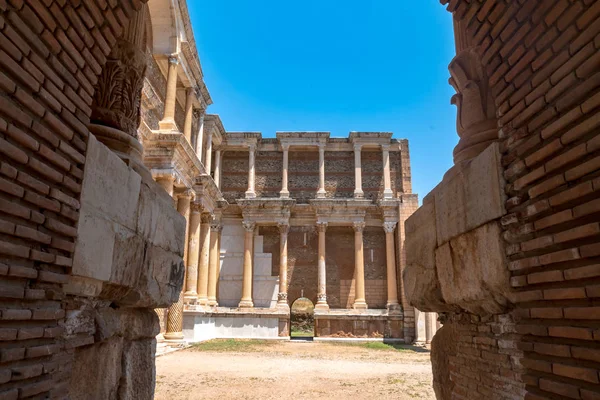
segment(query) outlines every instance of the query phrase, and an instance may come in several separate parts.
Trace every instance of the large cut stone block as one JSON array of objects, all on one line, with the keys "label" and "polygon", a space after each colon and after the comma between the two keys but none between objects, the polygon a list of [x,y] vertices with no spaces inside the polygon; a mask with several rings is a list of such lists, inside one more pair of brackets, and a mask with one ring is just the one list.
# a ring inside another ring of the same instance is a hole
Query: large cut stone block
[{"label": "large cut stone block", "polygon": [[455,166],[456,169],[451,176],[445,178],[433,191],[436,213],[437,241],[438,245],[442,245],[452,238],[498,218],[502,217],[505,213],[505,198],[503,189],[505,184],[502,174],[499,145],[496,143],[491,145],[471,161]]},{"label": "large cut stone block", "polygon": [[510,275],[508,271],[500,225],[496,222],[492,222],[457,237],[437,249],[436,254],[437,275],[440,283],[443,298],[446,303],[458,306],[462,309],[478,315],[505,313],[507,307],[510,303]]},{"label": "large cut stone block", "polygon": [[172,199],[163,197],[164,190],[153,182],[143,182],[141,186],[138,212],[137,229],[138,233],[145,239],[155,246],[159,246],[182,256],[184,252],[185,232],[185,219],[176,210],[173,205]]},{"label": "large cut stone block", "polygon": [[98,215],[86,207],[83,207],[80,214],[78,229],[78,234],[74,254],[72,274],[78,276],[106,281],[110,278],[111,274],[113,255],[115,240],[114,223]]},{"label": "large cut stone block", "polygon": [[150,400],[154,398],[155,382],[155,365],[154,361],[156,350],[156,339],[147,339],[129,343],[125,346],[123,354],[121,384],[119,388],[118,398],[124,400]]},{"label": "large cut stone block", "polygon": [[87,147],[86,162],[81,197],[82,207],[91,207],[104,214],[107,218],[131,229],[136,230],[137,209],[141,182],[141,176],[128,166],[106,146],[96,140],[91,134]]},{"label": "large cut stone block", "polygon": [[405,242],[407,266],[403,273],[404,290],[410,304],[423,311],[434,311],[449,310],[442,298],[440,288],[435,269],[435,250],[437,245],[436,230],[435,203],[427,202],[405,221],[406,238]]},{"label": "large cut stone block", "polygon": [[69,398],[73,400],[97,400],[116,399],[122,374],[122,366],[123,338],[118,337],[114,337],[106,341],[77,349],[75,352],[72,369],[78,373],[72,374],[69,386]]}]

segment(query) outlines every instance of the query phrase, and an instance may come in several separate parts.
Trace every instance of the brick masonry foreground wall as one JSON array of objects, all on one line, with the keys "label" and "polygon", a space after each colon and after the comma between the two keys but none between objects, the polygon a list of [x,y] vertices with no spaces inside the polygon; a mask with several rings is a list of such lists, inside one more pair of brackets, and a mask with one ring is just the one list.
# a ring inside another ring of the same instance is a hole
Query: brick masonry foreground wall
[{"label": "brick masonry foreground wall", "polygon": [[[110,398],[100,387],[92,395],[93,383],[82,378],[94,365],[96,374],[109,374],[93,355],[74,366],[73,357],[78,347],[94,342],[94,336],[74,335],[70,340],[65,337],[65,313],[69,314],[84,327],[95,322],[77,313],[85,300],[65,296],[62,286],[68,280],[76,238],[79,204],[94,86],[109,53],[135,10],[140,8],[144,0],[0,0],[0,301],[0,398],[67,398],[71,378],[79,379],[71,398]],[[127,337],[151,337],[152,333],[130,332],[104,346],[125,349],[130,357],[116,363],[126,371],[135,365],[153,376],[153,365],[142,365],[152,351],[152,339],[127,343]],[[153,388],[150,384],[133,394],[133,376],[113,371],[121,398],[150,398]],[[97,349],[105,355],[122,353]],[[155,316],[150,313],[148,326],[152,326]],[[76,393],[88,393],[87,397],[78,397]]]},{"label": "brick masonry foreground wall", "polygon": [[506,188],[508,213],[503,223],[516,306],[510,315],[495,316],[487,322],[465,316],[451,316],[434,341],[434,365],[436,347],[453,354],[448,361],[451,381],[444,382],[437,392],[447,398],[599,399],[600,389],[600,265],[600,168],[600,0],[493,0],[479,1],[443,0],[457,21],[458,37],[468,47],[477,46],[486,68],[497,109]]}]

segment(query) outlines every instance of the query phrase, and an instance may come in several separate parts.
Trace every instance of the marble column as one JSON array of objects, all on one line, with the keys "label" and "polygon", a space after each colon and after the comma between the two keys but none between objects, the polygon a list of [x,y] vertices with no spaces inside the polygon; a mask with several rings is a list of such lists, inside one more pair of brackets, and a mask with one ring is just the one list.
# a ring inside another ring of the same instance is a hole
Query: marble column
[{"label": "marble column", "polygon": [[210,240],[210,259],[208,283],[208,306],[218,306],[217,297],[217,287],[220,264],[219,236],[223,226],[217,221],[213,221],[211,225]]},{"label": "marble column", "polygon": [[198,305],[207,305],[208,301],[208,288],[209,266],[210,244],[210,231],[211,215],[208,213],[201,213],[200,250],[198,273]]},{"label": "marble column", "polygon": [[189,229],[188,252],[188,258],[186,276],[186,291],[184,294],[184,300],[188,303],[196,303],[198,295],[197,291],[198,277],[198,266],[200,242],[201,218],[201,207],[198,203],[194,203],[191,207],[191,211]]},{"label": "marble column", "polygon": [[212,162],[212,133],[209,133],[207,137],[207,144],[205,158],[204,166],[205,166],[207,174],[211,176]]},{"label": "marble column", "polygon": [[248,185],[248,189],[245,194],[245,198],[251,199],[256,198],[255,187],[255,159],[256,145],[252,144],[249,147],[249,160]]},{"label": "marble column", "polygon": [[[164,335],[165,340],[172,341],[182,341],[184,337],[183,334],[183,319],[184,297],[183,289],[179,294],[178,301],[170,306],[168,313],[166,331]],[[186,219],[186,238],[187,240],[188,231],[187,227],[189,222],[190,214],[190,203],[192,196],[192,191],[187,191],[178,197],[177,210]],[[187,251],[184,250],[184,264],[187,264]]]},{"label": "marble column", "polygon": [[362,179],[361,156],[361,152],[362,144],[354,144],[355,160],[355,183],[354,198],[364,198],[364,193],[362,189]]},{"label": "marble column", "polygon": [[393,198],[393,193],[391,187],[391,181],[390,162],[389,151],[390,145],[382,145],[383,170],[384,180],[384,190],[383,195],[384,199],[389,199]]},{"label": "marble column", "polygon": [[427,312],[429,313],[425,313],[425,334],[426,344],[430,344],[437,330],[436,327],[437,318],[437,314],[432,312]]},{"label": "marble column", "polygon": [[325,144],[320,144],[319,147],[319,188],[317,192],[317,198],[326,198],[325,183]]},{"label": "marble column", "polygon": [[196,154],[200,162],[203,162],[204,158],[203,157],[203,147],[204,125],[204,121],[205,115],[203,111],[199,119],[199,124],[197,137],[196,142]]},{"label": "marble column", "polygon": [[215,153],[215,162],[214,177],[214,181],[218,189],[220,189],[221,172],[222,156],[221,150],[216,150]]},{"label": "marble column", "polygon": [[317,221],[318,237],[318,283],[317,304],[315,305],[315,309],[324,310],[328,310],[329,308],[327,301],[326,288],[327,284],[326,279],[326,236],[327,222]]},{"label": "marble column", "polygon": [[395,222],[384,222],[383,227],[385,232],[386,242],[387,279],[387,308],[389,312],[397,312],[400,308],[398,300],[397,281],[396,263],[395,246],[394,233],[397,223]]},{"label": "marble column", "polygon": [[288,188],[288,178],[289,156],[289,145],[282,145],[283,152],[283,156],[282,179],[282,188],[280,192],[280,198],[289,198],[290,194]]},{"label": "marble column", "polygon": [[164,111],[163,118],[159,123],[160,130],[172,131],[176,131],[177,127],[174,119],[175,116],[177,85],[177,80],[179,59],[174,56],[168,57],[168,74],[166,91],[166,95],[164,103]]},{"label": "marble column", "polygon": [[183,130],[184,135],[187,139],[191,146],[192,140],[192,130],[193,110],[193,106],[195,94],[195,90],[192,88],[187,88],[186,91],[187,93],[185,111],[185,120]]},{"label": "marble column", "polygon": [[363,231],[365,227],[365,222],[355,222],[353,226],[355,233],[355,275],[356,279],[355,290],[355,300],[353,306],[354,309],[367,309],[368,307],[365,298],[365,281],[364,256]]},{"label": "marble column", "polygon": [[288,263],[287,259],[288,255],[288,242],[289,224],[280,223],[278,226],[280,234],[280,254],[279,277],[279,289],[277,307],[282,308],[289,308],[288,299],[288,292],[287,273]]},{"label": "marble column", "polygon": [[245,231],[244,247],[243,270],[242,297],[238,307],[243,308],[251,308],[254,306],[252,298],[253,268],[253,254],[254,234],[256,223],[244,221],[243,224]]}]

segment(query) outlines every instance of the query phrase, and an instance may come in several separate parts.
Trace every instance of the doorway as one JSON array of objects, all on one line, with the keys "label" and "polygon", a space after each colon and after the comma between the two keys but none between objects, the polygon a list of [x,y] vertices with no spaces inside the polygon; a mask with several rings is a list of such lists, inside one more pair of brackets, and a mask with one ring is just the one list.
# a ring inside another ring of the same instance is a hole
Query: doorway
[{"label": "doorway", "polygon": [[305,297],[301,297],[293,301],[290,312],[290,336],[292,340],[312,340],[314,336],[314,305],[312,301]]}]

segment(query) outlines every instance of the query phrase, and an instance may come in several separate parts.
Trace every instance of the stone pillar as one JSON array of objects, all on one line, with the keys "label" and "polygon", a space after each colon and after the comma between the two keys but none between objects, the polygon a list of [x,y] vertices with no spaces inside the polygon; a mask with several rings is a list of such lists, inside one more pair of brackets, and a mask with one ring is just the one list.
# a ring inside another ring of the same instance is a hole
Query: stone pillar
[{"label": "stone pillar", "polygon": [[254,306],[252,298],[253,268],[253,256],[254,232],[256,225],[256,223],[244,221],[243,224],[245,231],[244,249],[243,268],[242,297],[238,307],[243,308],[251,308]]},{"label": "stone pillar", "polygon": [[212,133],[209,133],[207,137],[207,145],[205,159],[204,165],[206,169],[207,174],[209,175],[211,174],[212,164]]},{"label": "stone pillar", "polygon": [[279,278],[279,289],[277,307],[282,308],[289,309],[288,299],[288,295],[287,272],[288,264],[287,260],[288,254],[288,242],[287,244],[289,229],[289,224],[280,223],[278,226],[280,233],[280,255]]},{"label": "stone pillar", "polygon": [[425,340],[427,344],[430,344],[435,333],[437,329],[436,328],[436,313],[428,312],[429,313],[425,313]]},{"label": "stone pillar", "polygon": [[211,223],[210,244],[210,259],[208,283],[208,306],[218,306],[217,297],[217,287],[220,264],[219,236],[222,229],[222,226],[219,221],[214,221]]},{"label": "stone pillar", "polygon": [[214,177],[214,181],[218,189],[220,189],[221,171],[222,155],[221,150],[216,150],[215,153],[215,162]]},{"label": "stone pillar", "polygon": [[282,179],[282,188],[280,192],[280,198],[289,198],[290,194],[288,188],[288,175],[289,153],[289,145],[285,144],[287,145],[282,145],[283,151],[283,156]]},{"label": "stone pillar", "polygon": [[169,131],[176,131],[177,127],[175,121],[176,96],[177,90],[177,74],[179,59],[175,56],[168,57],[168,74],[163,118],[159,123],[160,130]]},{"label": "stone pillar", "polygon": [[249,161],[248,184],[248,189],[245,194],[245,198],[251,199],[256,198],[255,189],[255,157],[256,145],[252,144],[249,147]]},{"label": "stone pillar", "polygon": [[203,162],[204,158],[203,157],[203,147],[204,125],[204,120],[205,116],[204,112],[202,112],[199,119],[199,124],[197,137],[196,144],[196,154],[200,162]]},{"label": "stone pillar", "polygon": [[315,305],[315,309],[324,310],[330,309],[327,303],[326,286],[326,236],[327,222],[317,221],[318,237],[318,283],[317,304]]},{"label": "stone pillar", "polygon": [[[178,301],[169,307],[166,331],[164,335],[166,341],[182,341],[184,337],[182,332],[183,328],[183,318],[184,298],[183,289],[179,295]],[[192,196],[192,191],[187,191],[178,197],[177,210],[186,220],[186,240],[188,233],[188,225],[190,217],[190,203]],[[187,251],[184,250],[184,264],[187,264]]]},{"label": "stone pillar", "polygon": [[191,206],[191,211],[189,229],[188,254],[188,258],[186,276],[186,291],[184,294],[184,300],[189,303],[196,303],[198,295],[197,291],[198,277],[198,268],[200,241],[201,219],[201,206],[196,203]]},{"label": "stone pillar", "polygon": [[210,244],[210,229],[211,215],[208,213],[202,213],[201,216],[200,250],[198,280],[198,304],[203,305],[207,305],[208,301],[208,288],[209,266]]},{"label": "stone pillar", "polygon": [[362,189],[362,179],[361,156],[361,152],[362,144],[354,144],[355,160],[355,185],[354,198],[364,198],[364,193]]},{"label": "stone pillar", "polygon": [[386,240],[386,250],[387,272],[387,306],[388,312],[397,312],[400,308],[398,300],[397,285],[396,260],[394,234],[395,228],[397,224],[396,222],[384,222],[383,226],[384,228]]},{"label": "stone pillar", "polygon": [[326,198],[325,183],[325,144],[320,144],[319,147],[319,188],[317,192],[317,198]]},{"label": "stone pillar", "polygon": [[415,309],[415,344],[424,345],[426,342],[426,313]]},{"label": "stone pillar", "polygon": [[191,146],[192,140],[192,129],[193,109],[193,105],[195,94],[195,90],[192,88],[186,88],[187,92],[185,114],[185,119],[183,132]]},{"label": "stone pillar", "polygon": [[383,165],[384,185],[383,199],[393,199],[393,193],[391,187],[391,176],[390,167],[389,148],[390,146],[386,144],[381,146],[382,150]]},{"label": "stone pillar", "polygon": [[121,36],[112,47],[95,85],[89,125],[89,129],[99,141],[103,143],[128,164],[130,160],[143,167],[142,157],[143,147],[139,140],[138,129],[141,118],[140,110],[143,84],[147,66],[146,53],[146,44],[147,40],[145,24],[149,7],[145,6],[138,11],[133,13]]},{"label": "stone pillar", "polygon": [[365,222],[355,222],[353,226],[355,233],[355,275],[356,279],[355,292],[355,300],[353,306],[354,309],[367,309],[368,307],[365,298],[365,282],[364,259],[363,231],[365,227]]}]

